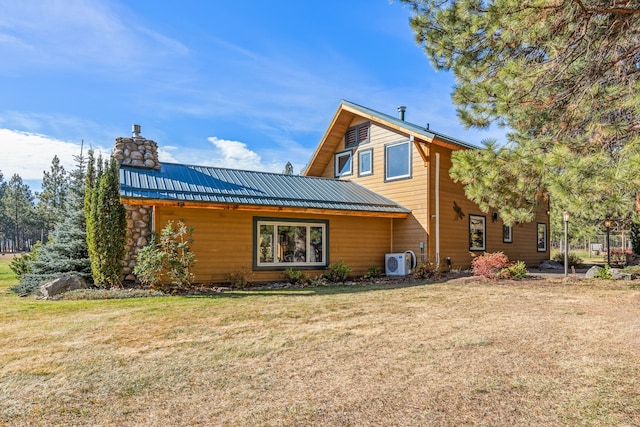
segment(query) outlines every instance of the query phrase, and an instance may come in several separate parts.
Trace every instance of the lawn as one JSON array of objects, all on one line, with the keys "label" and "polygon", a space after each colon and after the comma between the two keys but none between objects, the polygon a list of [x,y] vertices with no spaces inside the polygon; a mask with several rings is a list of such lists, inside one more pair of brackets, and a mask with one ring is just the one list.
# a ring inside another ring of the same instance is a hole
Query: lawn
[{"label": "lawn", "polygon": [[251,292],[230,292],[208,297],[171,297],[90,301],[43,301],[17,297],[6,290],[14,283],[4,261],[0,261],[0,425],[258,425],[273,426],[306,425],[424,425],[449,426],[472,425],[640,425],[640,291],[629,282],[569,282],[540,280],[523,282],[370,286]]}]

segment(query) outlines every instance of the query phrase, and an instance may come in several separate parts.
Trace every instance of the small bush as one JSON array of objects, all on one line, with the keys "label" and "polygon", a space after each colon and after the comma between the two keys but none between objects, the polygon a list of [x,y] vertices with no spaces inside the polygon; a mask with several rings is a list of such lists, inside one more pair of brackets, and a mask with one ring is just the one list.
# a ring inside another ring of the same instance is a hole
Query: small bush
[{"label": "small bush", "polygon": [[226,279],[229,284],[234,287],[241,289],[245,288],[251,280],[251,272],[246,266],[241,269],[233,272],[226,275]]},{"label": "small bush", "polygon": [[611,280],[613,277],[613,273],[611,270],[610,266],[606,263],[603,268],[597,269],[599,270],[595,273],[594,278],[602,279],[607,280]]},{"label": "small bush", "polygon": [[299,270],[295,270],[291,268],[287,268],[284,272],[283,274],[284,278],[288,283],[293,284],[302,284],[306,282],[306,278],[303,272]]},{"label": "small bush", "polygon": [[13,258],[10,263],[9,267],[13,272],[17,279],[21,280],[23,276],[31,272],[31,267],[30,263],[38,258],[41,243],[39,241],[32,247],[30,252],[25,252],[20,255]]},{"label": "small bush", "polygon": [[[583,260],[577,254],[569,252],[568,257],[568,266],[578,267],[578,266],[582,264]],[[560,252],[555,255],[553,259],[563,265],[564,265],[564,252]]]},{"label": "small bush", "polygon": [[494,253],[486,253],[473,259],[472,264],[472,268],[474,275],[490,278],[494,278],[498,277],[498,273],[509,265],[508,257],[502,252],[496,252]]},{"label": "small bush", "polygon": [[332,282],[344,282],[347,278],[349,274],[353,270],[342,260],[335,263],[330,264],[325,275],[328,280]]},{"label": "small bush", "polygon": [[371,279],[381,277],[383,273],[382,268],[376,265],[372,265],[368,267],[368,271],[366,275],[365,274],[364,279]]},{"label": "small bush", "polygon": [[440,276],[440,272],[437,265],[431,262],[424,263],[422,262],[417,264],[415,268],[411,271],[414,278],[419,279],[436,279]]},{"label": "small bush", "polygon": [[526,265],[523,261],[518,261],[499,271],[498,277],[504,278],[521,279],[525,279],[528,273]]}]

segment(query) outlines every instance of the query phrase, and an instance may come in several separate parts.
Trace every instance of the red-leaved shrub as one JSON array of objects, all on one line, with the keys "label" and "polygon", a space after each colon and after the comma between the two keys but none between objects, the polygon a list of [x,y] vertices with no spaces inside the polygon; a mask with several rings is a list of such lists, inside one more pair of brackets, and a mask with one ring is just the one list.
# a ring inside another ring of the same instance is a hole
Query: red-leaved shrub
[{"label": "red-leaved shrub", "polygon": [[508,257],[502,252],[496,252],[492,253],[486,253],[473,259],[472,264],[472,269],[475,276],[483,276],[489,278],[496,278],[500,271],[509,265]]}]

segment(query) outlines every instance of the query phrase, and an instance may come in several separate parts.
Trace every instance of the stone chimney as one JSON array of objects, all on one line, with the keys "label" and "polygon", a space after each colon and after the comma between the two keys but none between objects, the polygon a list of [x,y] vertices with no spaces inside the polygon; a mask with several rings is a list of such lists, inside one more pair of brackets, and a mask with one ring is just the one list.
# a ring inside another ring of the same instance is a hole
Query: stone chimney
[{"label": "stone chimney", "polygon": [[[148,244],[151,236],[153,220],[153,206],[139,204],[124,204],[127,223],[123,277],[128,281],[137,281],[133,271],[137,261],[137,253]],[[112,153],[118,162],[118,166],[126,166],[153,170],[161,170],[161,165],[158,159],[157,143],[140,136],[140,125],[132,125],[132,138],[122,137],[116,138],[114,148]]]},{"label": "stone chimney", "polygon": [[160,170],[161,166],[158,157],[157,142],[148,140],[140,135],[140,125],[133,124],[132,129],[132,138],[122,137],[116,138],[114,148],[112,153],[118,163],[118,165]]}]

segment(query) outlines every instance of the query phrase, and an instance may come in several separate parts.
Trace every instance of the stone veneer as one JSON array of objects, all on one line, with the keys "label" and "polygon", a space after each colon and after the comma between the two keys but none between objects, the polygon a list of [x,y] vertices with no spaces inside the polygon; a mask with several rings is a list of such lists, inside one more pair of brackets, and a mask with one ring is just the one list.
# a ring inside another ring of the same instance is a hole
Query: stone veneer
[{"label": "stone veneer", "polygon": [[133,274],[133,270],[137,262],[137,255],[140,249],[147,245],[150,239],[151,229],[152,206],[140,205],[133,205],[125,204],[127,224],[127,229],[125,247],[125,255],[123,271],[126,280],[131,281],[135,281],[137,277]]},{"label": "stone veneer", "polygon": [[[153,207],[145,205],[133,205],[125,204],[127,227],[123,272],[125,280],[132,281],[136,280],[133,270],[137,262],[137,253],[149,242],[152,229],[152,217]],[[161,170],[161,165],[158,160],[157,143],[137,135],[130,138],[122,137],[116,138],[113,154],[119,165],[149,169]]]},{"label": "stone veneer", "polygon": [[160,162],[158,161],[157,142],[138,136],[130,138],[120,137],[116,139],[115,145],[112,153],[120,165],[160,170],[161,166]]}]

